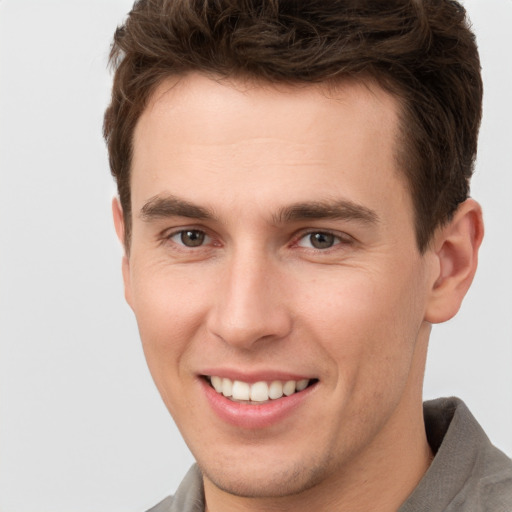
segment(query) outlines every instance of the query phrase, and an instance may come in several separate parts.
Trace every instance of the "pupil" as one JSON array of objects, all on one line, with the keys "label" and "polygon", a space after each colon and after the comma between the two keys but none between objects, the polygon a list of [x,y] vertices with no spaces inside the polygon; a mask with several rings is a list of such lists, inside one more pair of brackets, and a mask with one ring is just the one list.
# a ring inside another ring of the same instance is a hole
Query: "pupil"
[{"label": "pupil", "polygon": [[188,230],[190,231],[185,231],[181,233],[181,240],[184,245],[190,247],[196,247],[201,245],[204,241],[205,235],[203,232],[196,230]]},{"label": "pupil", "polygon": [[326,233],[315,233],[311,235],[310,234],[310,238],[312,246],[318,249],[323,249],[332,247],[334,243],[334,235]]}]

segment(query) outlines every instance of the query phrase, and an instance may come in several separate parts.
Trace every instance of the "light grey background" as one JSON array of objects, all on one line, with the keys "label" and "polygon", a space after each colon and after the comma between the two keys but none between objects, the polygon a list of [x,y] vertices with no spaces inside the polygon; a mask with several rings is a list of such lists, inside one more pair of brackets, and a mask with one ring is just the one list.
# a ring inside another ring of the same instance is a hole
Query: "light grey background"
[{"label": "light grey background", "polygon": [[[0,512],[42,512],[143,511],[174,489],[192,460],[156,392],[143,359],[134,318],[123,300],[120,267],[121,250],[116,241],[110,217],[110,200],[114,191],[101,134],[102,114],[108,100],[110,80],[105,64],[112,32],[131,6],[131,0],[0,0]],[[485,110],[473,196],[482,202],[488,227],[476,281],[457,319],[434,328],[425,387],[425,397],[454,394],[463,397],[497,446],[512,455],[512,135],[511,0],[468,0],[466,4],[479,39],[486,91]]]}]

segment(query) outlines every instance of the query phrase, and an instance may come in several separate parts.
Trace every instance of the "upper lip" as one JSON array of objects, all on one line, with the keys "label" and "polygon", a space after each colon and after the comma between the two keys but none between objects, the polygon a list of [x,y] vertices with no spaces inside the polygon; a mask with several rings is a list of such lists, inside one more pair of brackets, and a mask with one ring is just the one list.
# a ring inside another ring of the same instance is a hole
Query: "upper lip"
[{"label": "upper lip", "polygon": [[283,381],[283,382],[293,380],[297,381],[305,379],[313,380],[317,378],[310,375],[296,372],[291,372],[279,370],[247,371],[243,371],[235,369],[217,368],[211,368],[199,372],[199,375],[205,377],[217,376],[223,378],[227,378],[234,381],[236,380],[248,383],[262,382]]}]

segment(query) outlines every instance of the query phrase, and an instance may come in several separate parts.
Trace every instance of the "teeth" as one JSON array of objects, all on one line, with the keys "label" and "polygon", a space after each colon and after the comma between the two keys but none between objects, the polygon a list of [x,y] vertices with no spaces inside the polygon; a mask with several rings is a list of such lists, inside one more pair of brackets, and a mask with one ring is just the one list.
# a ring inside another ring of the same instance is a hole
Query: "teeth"
[{"label": "teeth", "polygon": [[222,394],[227,397],[233,396],[232,395],[232,390],[233,384],[231,380],[223,377],[222,382]]},{"label": "teeth", "polygon": [[289,396],[293,394],[295,392],[296,388],[296,381],[287,381],[283,386],[283,393],[285,396]]},{"label": "teeth", "polygon": [[309,379],[305,379],[298,381],[296,385],[296,389],[297,391],[301,391],[305,389],[308,385],[309,383]]},{"label": "teeth", "polygon": [[234,381],[232,388],[232,397],[236,400],[250,400],[250,392],[251,390],[249,384],[241,381]]},{"label": "teeth", "polygon": [[267,382],[258,382],[253,384],[250,388],[250,399],[253,401],[263,402],[269,399],[269,388]]},{"label": "teeth", "polygon": [[251,384],[241,381],[218,377],[219,376],[211,376],[210,379],[212,386],[218,393],[238,401],[266,402],[265,401],[278,399],[283,396],[289,396],[297,392],[304,390],[309,384],[309,379],[282,381],[273,381],[269,383],[261,381]]},{"label": "teeth", "polygon": [[269,389],[269,398],[272,399],[277,399],[282,397],[283,395],[283,386],[282,382],[278,381],[273,381],[270,386]]},{"label": "teeth", "polygon": [[215,376],[213,376],[212,378],[211,376],[211,381],[212,385],[214,388],[218,393],[222,393],[223,388],[222,381],[223,379],[219,377]]}]

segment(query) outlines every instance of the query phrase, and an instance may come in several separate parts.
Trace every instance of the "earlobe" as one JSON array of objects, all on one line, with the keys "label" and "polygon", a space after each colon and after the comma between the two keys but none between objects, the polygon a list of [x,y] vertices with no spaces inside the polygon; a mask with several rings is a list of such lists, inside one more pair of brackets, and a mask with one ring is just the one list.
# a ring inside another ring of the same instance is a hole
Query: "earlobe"
[{"label": "earlobe", "polygon": [[429,292],[425,320],[431,323],[441,323],[450,319],[457,313],[474,277],[478,261],[478,253],[483,237],[484,232],[481,206],[471,198],[459,205],[452,219],[446,224],[440,227],[434,236],[431,251],[434,251],[436,260],[436,274],[432,276],[432,284]]},{"label": "earlobe", "polygon": [[125,231],[123,211],[118,197],[114,197],[112,201],[112,211],[114,224],[117,236],[123,248],[124,252],[122,260],[122,272],[124,285],[125,297],[128,304],[131,305],[130,267],[130,263],[126,248],[125,239]]}]

